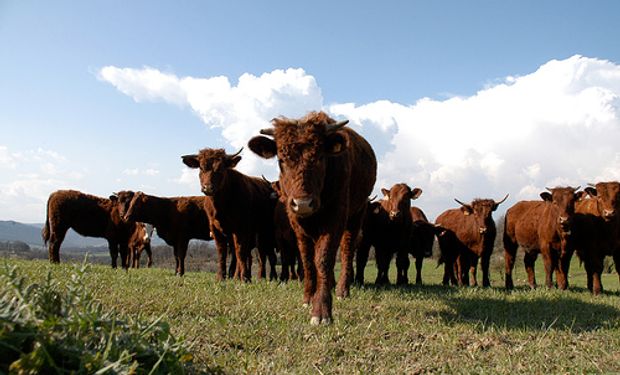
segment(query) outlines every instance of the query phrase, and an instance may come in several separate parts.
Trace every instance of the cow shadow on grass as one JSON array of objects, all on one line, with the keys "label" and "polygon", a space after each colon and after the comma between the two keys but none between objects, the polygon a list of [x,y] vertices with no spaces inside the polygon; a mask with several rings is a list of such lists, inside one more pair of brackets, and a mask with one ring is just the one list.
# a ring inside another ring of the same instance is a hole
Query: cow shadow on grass
[{"label": "cow shadow on grass", "polygon": [[551,296],[534,293],[530,295],[524,294],[516,298],[511,297],[509,293],[498,293],[492,296],[474,294],[453,296],[445,299],[448,309],[432,313],[447,324],[471,324],[476,325],[483,329],[490,327],[495,327],[499,329],[545,331],[551,329],[568,330],[572,332],[586,332],[603,328],[620,326],[620,310],[612,306],[594,302],[589,302],[566,294],[558,293]]}]

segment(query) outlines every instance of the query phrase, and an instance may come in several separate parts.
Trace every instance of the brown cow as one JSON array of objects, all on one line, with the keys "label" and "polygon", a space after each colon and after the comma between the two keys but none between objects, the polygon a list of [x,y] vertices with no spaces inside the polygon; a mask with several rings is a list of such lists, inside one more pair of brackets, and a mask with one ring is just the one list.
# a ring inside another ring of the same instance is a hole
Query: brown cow
[{"label": "brown cow", "polygon": [[392,185],[391,190],[381,189],[385,198],[378,202],[369,203],[370,208],[366,213],[362,231],[362,238],[357,251],[357,260],[356,264],[357,270],[356,282],[363,284],[364,280],[364,271],[370,246],[374,246],[377,269],[376,284],[390,284],[388,276],[391,259],[396,253],[397,275],[397,285],[408,284],[407,272],[409,267],[409,260],[408,255],[410,250],[412,229],[411,200],[417,199],[423,191],[418,188],[412,189],[404,183]]},{"label": "brown cow", "polygon": [[[271,182],[274,198],[278,200],[274,210],[274,220],[276,247],[280,253],[281,257],[282,269],[280,277],[281,281],[295,280],[296,279],[303,280],[303,273],[301,255],[298,248],[295,233],[288,217],[286,206],[286,197],[283,195],[279,185],[279,181],[275,181]],[[294,267],[297,263],[297,269]]]},{"label": "brown cow", "polygon": [[331,291],[335,284],[334,267],[339,244],[341,254],[342,270],[336,291],[338,297],[349,296],[349,288],[353,278],[353,256],[351,246],[359,231],[367,204],[367,200],[376,179],[376,160],[373,150],[366,140],[352,130],[344,127],[348,121],[337,122],[322,112],[312,112],[299,119],[279,118],[272,120],[273,128],[261,130],[261,134],[268,135],[274,139],[261,136],[253,137],[249,143],[251,150],[263,158],[271,158],[277,155],[280,169],[280,186],[287,199],[287,212],[296,235],[304,266],[304,303],[312,303],[311,324],[330,323],[332,319],[332,298]]},{"label": "brown cow", "polygon": [[617,271],[620,274],[620,182],[600,182],[584,189],[590,199],[581,199],[575,203],[575,241],[576,253],[584,264],[587,275],[587,287],[596,296],[602,292],[601,274],[603,270],[605,256],[614,256]]},{"label": "brown cow", "polygon": [[251,251],[254,247],[258,247],[259,253],[259,280],[265,276],[265,265],[268,257],[271,267],[269,279],[273,280],[277,278],[273,223],[275,200],[271,195],[272,191],[271,186],[268,182],[258,178],[247,176],[234,169],[237,164],[241,159],[240,151],[233,155],[227,155],[223,149],[214,149],[204,148],[196,155],[188,155],[182,156],[183,163],[189,167],[200,169],[199,177],[202,191],[206,196],[204,203],[209,219],[211,231],[215,239],[219,255],[225,251],[227,234],[231,237],[236,252],[238,277],[249,282],[251,278]]},{"label": "brown cow", "polygon": [[536,285],[534,266],[538,253],[542,253],[546,274],[546,286],[553,287],[552,275],[555,269],[558,287],[565,290],[568,286],[568,273],[574,246],[572,233],[575,210],[575,202],[582,196],[583,192],[576,192],[580,188],[566,187],[557,187],[540,194],[542,201],[520,201],[507,210],[503,237],[505,264],[505,285],[508,290],[514,288],[512,274],[516,253],[519,246],[525,249],[524,262],[530,287],[535,289]]},{"label": "brown cow", "polygon": [[413,221],[411,231],[409,253],[415,258],[416,272],[416,284],[421,285],[422,283],[422,279],[421,272],[424,258],[432,257],[432,250],[437,229],[433,224],[429,222],[425,214],[419,207],[412,206],[410,210]]},{"label": "brown cow", "polygon": [[437,217],[435,224],[441,228],[438,237],[442,258],[445,263],[443,284],[447,285],[448,281],[457,282],[460,286],[468,284],[472,286],[477,286],[477,269],[478,261],[480,257],[483,276],[482,287],[490,287],[489,268],[489,263],[496,234],[496,226],[491,214],[508,198],[508,193],[500,202],[489,199],[476,199],[468,205],[456,199],[454,200],[462,206],[460,208],[447,210]]},{"label": "brown cow", "polygon": [[135,222],[124,222],[119,214],[114,196],[107,199],[72,190],[58,190],[50,195],[47,204],[47,213],[45,225],[42,231],[43,243],[48,244],[49,260],[54,263],[60,263],[59,251],[67,231],[71,229],[84,236],[105,238],[108,243],[113,268],[117,268],[117,259],[120,251],[122,268],[128,268],[128,241],[135,228]]},{"label": "brown cow", "polygon": [[154,227],[150,224],[140,223],[136,223],[137,227],[130,238],[129,243],[129,263],[132,268],[140,268],[140,259],[142,251],[146,251],[148,256],[147,267],[150,268],[153,262],[151,246],[151,240]]},{"label": "brown cow", "polygon": [[[144,222],[152,224],[157,231],[158,236],[164,240],[169,246],[173,247],[176,264],[175,270],[177,275],[183,276],[185,271],[185,259],[190,239],[212,240],[209,229],[209,222],[204,207],[205,198],[200,196],[186,197],[176,197],[166,198],[149,195],[142,192],[122,191],[116,193],[120,213],[125,220]],[[226,254],[223,254],[223,263],[219,263],[218,277],[225,277]]]}]

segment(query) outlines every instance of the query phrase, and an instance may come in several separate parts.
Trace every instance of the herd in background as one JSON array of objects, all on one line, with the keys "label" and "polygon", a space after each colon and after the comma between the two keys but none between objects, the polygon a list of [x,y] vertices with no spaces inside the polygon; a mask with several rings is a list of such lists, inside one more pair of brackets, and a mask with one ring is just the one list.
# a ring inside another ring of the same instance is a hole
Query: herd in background
[{"label": "herd in background", "polygon": [[[374,246],[377,269],[376,284],[387,284],[391,260],[396,257],[397,285],[408,284],[409,254],[415,258],[416,283],[420,285],[423,259],[431,256],[433,244],[437,237],[444,269],[443,284],[477,285],[477,266],[480,258],[483,287],[490,287],[489,262],[497,232],[492,214],[504,200],[477,199],[467,204],[455,199],[460,207],[445,211],[431,224],[422,210],[410,204],[423,192],[401,182],[381,191],[384,197],[378,201],[368,198],[375,184],[377,163],[372,147],[363,137],[345,126],[347,121],[336,122],[323,112],[311,112],[301,119],[277,118],[247,144],[253,152],[266,159],[277,157],[280,173],[280,180],[272,182],[240,173],[234,168],[241,159],[240,152],[230,155],[222,149],[203,149],[197,154],[181,156],[185,165],[199,170],[201,196],[164,198],[133,191],[120,191],[105,199],[71,190],[62,190],[50,194],[43,234],[51,262],[60,262],[59,248],[69,227],[82,235],[107,238],[114,268],[120,254],[122,267],[138,266],[141,251],[146,250],[151,264],[150,238],[153,226],[161,238],[174,249],[177,275],[184,275],[184,262],[190,239],[215,240],[218,257],[217,280],[232,278],[251,281],[252,249],[258,249],[258,278],[276,279],[276,249],[280,254],[280,280],[300,279],[304,282],[303,303],[311,307],[311,324],[331,323],[332,319],[332,289],[336,288],[336,297],[349,297],[351,282],[363,283],[370,248]],[[553,287],[553,272],[559,289],[567,289],[571,256],[576,253],[586,268],[588,289],[597,295],[602,291],[601,276],[605,256],[612,256],[620,276],[620,182],[601,182],[586,188],[557,187],[541,193],[541,200],[518,202],[507,210],[503,235],[506,289],[513,289],[512,272],[518,247],[524,248],[524,262],[530,287],[535,288],[534,263],[539,253],[543,257],[547,287]],[[334,267],[339,249],[341,262],[340,278],[336,284]],[[352,268],[356,257],[356,273]]]}]

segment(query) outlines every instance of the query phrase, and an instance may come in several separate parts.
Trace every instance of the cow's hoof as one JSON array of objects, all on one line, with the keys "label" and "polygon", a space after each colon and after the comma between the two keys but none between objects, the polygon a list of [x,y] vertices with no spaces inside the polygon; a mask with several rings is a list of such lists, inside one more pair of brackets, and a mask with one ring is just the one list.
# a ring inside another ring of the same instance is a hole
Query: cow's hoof
[{"label": "cow's hoof", "polygon": [[302,306],[302,307],[306,309],[312,306],[311,305],[311,304],[307,302],[304,302]]},{"label": "cow's hoof", "polygon": [[325,318],[320,322],[324,325],[328,325],[332,324],[332,319],[330,318]]},{"label": "cow's hoof", "polygon": [[321,322],[321,321],[320,317],[316,316],[312,316],[314,317],[311,317],[310,324],[313,326],[318,326]]}]

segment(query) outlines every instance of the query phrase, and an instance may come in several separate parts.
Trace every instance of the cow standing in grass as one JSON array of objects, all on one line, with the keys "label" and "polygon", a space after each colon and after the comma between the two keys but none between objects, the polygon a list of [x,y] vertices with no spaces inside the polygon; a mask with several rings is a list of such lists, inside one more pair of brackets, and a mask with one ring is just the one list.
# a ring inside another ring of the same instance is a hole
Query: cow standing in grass
[{"label": "cow standing in grass", "polygon": [[370,246],[374,246],[377,269],[377,277],[375,283],[384,285],[390,283],[388,276],[390,263],[396,253],[397,277],[397,285],[403,285],[409,283],[407,274],[410,263],[408,255],[412,245],[411,238],[413,223],[411,212],[411,200],[417,199],[423,191],[418,188],[412,189],[403,182],[392,186],[389,190],[381,189],[384,197],[380,202],[370,203],[370,210],[367,211],[363,226],[362,239],[357,250],[357,272],[356,281],[362,285],[364,278],[364,271]]},{"label": "cow standing in grass", "polygon": [[576,192],[580,188],[564,187],[554,188],[540,194],[542,201],[520,201],[508,209],[506,213],[503,238],[505,263],[505,283],[506,289],[514,288],[512,273],[517,250],[520,245],[525,251],[524,262],[530,287],[535,289],[536,285],[534,269],[535,262],[538,254],[542,254],[546,276],[546,284],[550,289],[553,285],[553,272],[556,272],[558,288],[565,290],[568,286],[568,274],[571,258],[574,251],[573,224],[575,213],[575,202],[582,196],[583,192]]},{"label": "cow standing in grass", "polygon": [[322,112],[312,112],[301,119],[277,118],[272,121],[272,128],[262,130],[261,134],[273,137],[256,136],[249,141],[250,150],[267,159],[277,156],[280,170],[280,186],[287,201],[286,206],[289,218],[295,232],[304,267],[304,304],[312,303],[311,324],[328,323],[332,321],[332,298],[331,291],[335,284],[334,266],[339,245],[341,254],[342,268],[336,292],[337,297],[349,296],[349,288],[353,278],[353,256],[352,241],[357,237],[367,204],[367,198],[371,192],[376,178],[376,160],[373,150],[366,140],[349,128],[344,128],[347,121],[337,122]]},{"label": "cow standing in grass", "polygon": [[490,259],[496,235],[496,227],[491,213],[508,198],[507,194],[502,200],[498,202],[491,199],[476,199],[469,204],[464,203],[456,199],[454,200],[462,206],[460,208],[447,210],[437,217],[435,224],[439,227],[438,233],[438,240],[442,255],[442,259],[445,263],[443,283],[447,285],[449,281],[455,282],[460,286],[468,284],[472,286],[477,286],[477,269],[478,261],[480,257],[483,276],[483,287],[490,287],[489,268]]},{"label": "cow standing in grass", "polygon": [[130,256],[129,265],[133,268],[140,268],[140,259],[142,251],[146,251],[147,255],[147,267],[149,268],[152,266],[153,262],[151,246],[151,240],[154,228],[152,224],[147,224],[138,222],[136,230],[133,233],[129,241],[129,258]]},{"label": "cow standing in grass", "polygon": [[286,281],[290,280],[303,279],[303,273],[301,255],[298,247],[295,233],[288,217],[286,206],[286,197],[283,195],[279,185],[279,181],[270,182],[272,187],[274,199],[277,199],[274,211],[274,224],[276,247],[280,253],[281,257],[282,270],[280,276],[280,281]]},{"label": "cow standing in grass", "polygon": [[194,155],[188,155],[182,156],[183,163],[189,167],[200,169],[199,177],[202,191],[206,196],[204,204],[210,223],[210,229],[215,239],[218,254],[225,252],[227,240],[233,240],[237,261],[237,276],[245,281],[251,281],[251,250],[258,246],[259,256],[259,279],[265,277],[265,267],[268,258],[270,265],[270,280],[277,279],[275,246],[273,222],[275,201],[272,196],[271,184],[263,179],[247,176],[234,169],[237,164],[241,159],[240,152],[230,156],[222,149],[211,149],[207,148]]},{"label": "cow standing in grass", "polygon": [[587,287],[593,294],[598,295],[604,290],[601,280],[601,275],[603,271],[605,256],[613,256],[616,269],[620,276],[620,182],[600,182],[584,189],[588,196],[588,199],[581,199],[575,203],[575,241],[576,253],[584,265],[587,275]]},{"label": "cow standing in grass", "polygon": [[119,252],[121,257],[121,264],[123,268],[128,268],[128,247],[129,239],[136,228],[136,222],[126,222],[121,219],[114,196],[109,199],[95,196],[72,190],[60,190],[51,194],[47,203],[47,213],[45,225],[42,231],[43,242],[48,246],[49,260],[54,263],[60,263],[59,250],[69,228],[84,236],[105,238],[107,240],[111,258],[112,267],[116,269]]},{"label": "cow standing in grass", "polygon": [[[422,267],[424,258],[431,257],[435,236],[437,229],[433,224],[429,222],[423,211],[419,207],[412,206],[410,210],[412,219],[412,223],[410,239],[409,254],[415,258],[416,276],[416,284],[421,285],[422,283]],[[407,274],[408,270],[403,271]]]},{"label": "cow standing in grass", "polygon": [[[189,197],[159,197],[138,192],[128,191],[121,191],[116,194],[119,210],[124,220],[145,222],[153,225],[157,231],[159,237],[163,239],[169,246],[173,247],[176,264],[175,270],[177,275],[183,276],[185,272],[185,259],[190,239],[212,240],[209,229],[209,221],[204,208],[204,197],[199,196]],[[226,254],[224,254],[223,259],[219,259],[218,277],[225,277]]]}]

